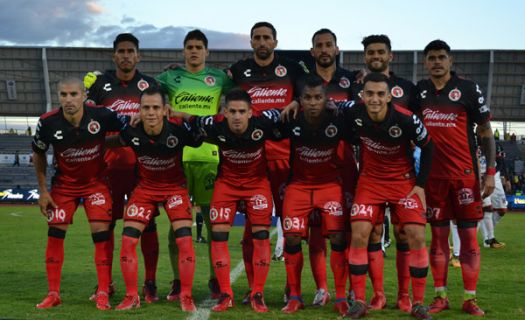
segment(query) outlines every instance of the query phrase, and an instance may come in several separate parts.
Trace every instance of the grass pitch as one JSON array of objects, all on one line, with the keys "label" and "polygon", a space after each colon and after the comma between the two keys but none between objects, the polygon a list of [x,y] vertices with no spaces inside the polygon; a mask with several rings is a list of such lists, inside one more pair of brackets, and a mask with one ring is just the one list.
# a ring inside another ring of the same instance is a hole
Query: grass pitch
[{"label": "grass pitch", "polygon": [[[189,315],[180,311],[178,303],[168,303],[164,298],[169,290],[172,277],[167,250],[167,233],[169,225],[164,213],[157,220],[160,242],[160,256],[157,277],[158,293],[162,300],[154,305],[142,304],[142,308],[124,312],[110,311],[98,311],[88,299],[96,282],[93,254],[94,249],[83,210],[78,211],[66,235],[65,248],[65,259],[62,276],[61,296],[63,301],[61,306],[47,310],[37,310],[34,306],[43,299],[47,290],[44,259],[46,243],[47,226],[45,218],[41,216],[36,206],[0,206],[0,289],[0,319],[187,319]],[[507,243],[507,247],[499,250],[482,248],[482,266],[478,288],[478,303],[487,312],[486,319],[525,319],[525,245],[524,236],[525,214],[508,213],[496,228],[497,239]],[[233,285],[236,305],[230,311],[218,314],[212,312],[209,319],[315,319],[338,318],[330,304],[322,308],[309,307],[315,288],[308,262],[307,247],[303,245],[305,256],[305,267],[303,271],[303,295],[307,307],[292,316],[281,313],[283,288],[285,283],[284,262],[272,262],[264,296],[271,311],[267,314],[256,314],[247,306],[241,305],[240,301],[247,287],[246,278],[243,273]],[[395,245],[387,250],[385,262],[385,288],[389,308],[368,314],[368,319],[413,319],[393,308],[397,288],[395,272]],[[460,269],[449,268],[449,291],[451,310],[436,315],[434,319],[472,319],[472,317],[460,312],[463,291]],[[194,283],[194,297],[198,306],[208,298],[208,267],[206,244],[196,244],[197,266]],[[122,226],[121,221],[117,226],[115,235],[116,241],[113,274],[118,290],[111,302],[114,307],[123,299],[124,287],[118,259]],[[233,227],[230,237],[230,247],[232,270],[241,260],[240,240],[243,228]],[[432,279],[429,271],[426,300],[430,302],[433,296]],[[329,285],[333,290],[333,282],[328,264]],[[369,283],[368,294],[372,291]],[[141,263],[139,270],[144,270]],[[143,279],[140,272],[139,281]]]}]

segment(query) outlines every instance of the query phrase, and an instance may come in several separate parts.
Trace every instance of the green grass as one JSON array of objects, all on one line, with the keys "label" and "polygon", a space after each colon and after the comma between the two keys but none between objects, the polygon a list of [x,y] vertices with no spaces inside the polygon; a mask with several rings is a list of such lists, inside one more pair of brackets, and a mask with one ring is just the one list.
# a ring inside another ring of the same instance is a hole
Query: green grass
[{"label": "green grass", "polygon": [[[167,252],[167,239],[168,221],[164,213],[158,220],[161,247],[157,278],[158,290],[162,300],[154,305],[143,304],[142,308],[126,312],[98,311],[88,299],[97,281],[93,261],[93,246],[85,216],[81,209],[76,215],[75,222],[68,231],[65,244],[65,261],[62,276],[62,306],[48,310],[37,310],[34,305],[41,301],[46,294],[47,286],[44,261],[47,229],[46,221],[34,206],[0,206],[0,278],[0,319],[184,319],[188,315],[180,311],[178,303],[169,303],[164,300],[172,279]],[[507,243],[507,247],[500,250],[482,249],[482,266],[478,288],[478,303],[486,310],[488,319],[525,319],[525,261],[524,257],[525,245],[523,227],[525,223],[525,214],[508,214],[497,227],[497,236],[499,240]],[[273,261],[267,283],[265,298],[271,313],[260,315],[251,312],[249,307],[239,304],[247,285],[244,273],[233,285],[237,304],[229,312],[211,315],[210,319],[243,319],[247,317],[254,319],[314,319],[337,318],[331,304],[319,309],[308,307],[294,315],[285,315],[280,312],[285,276],[284,263]],[[411,317],[392,308],[396,291],[395,262],[395,250],[392,246],[387,252],[388,256],[385,262],[385,288],[389,306],[386,310],[371,313],[367,318],[374,319],[411,319]],[[471,319],[459,310],[462,296],[461,270],[450,268],[449,273],[449,292],[452,310],[436,315],[435,319]],[[206,245],[196,243],[197,267],[194,284],[194,295],[197,305],[208,297],[207,279],[208,267]],[[117,285],[117,293],[111,301],[114,306],[123,299],[124,287],[118,261],[121,224],[116,228],[116,245],[113,274]],[[303,292],[306,303],[310,303],[315,289],[307,257],[305,257],[305,267],[303,271]],[[233,228],[230,238],[230,249],[233,267],[241,260],[241,249],[239,244],[242,228]],[[433,295],[431,275],[429,278],[426,301],[430,302]],[[333,289],[333,282],[329,272],[329,284]],[[302,250],[307,253],[305,244]],[[138,281],[142,281],[141,273]]]}]

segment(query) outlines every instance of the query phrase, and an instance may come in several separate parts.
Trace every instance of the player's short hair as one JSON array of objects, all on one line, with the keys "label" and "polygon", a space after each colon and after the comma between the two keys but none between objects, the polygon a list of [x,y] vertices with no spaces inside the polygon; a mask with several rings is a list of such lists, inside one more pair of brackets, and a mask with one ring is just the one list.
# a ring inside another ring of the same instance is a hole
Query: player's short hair
[{"label": "player's short hair", "polygon": [[424,49],[424,53],[425,57],[427,55],[429,51],[440,50],[444,50],[449,54],[451,50],[449,45],[444,41],[439,39],[436,39],[427,44],[427,45]]},{"label": "player's short hair", "polygon": [[278,38],[276,37],[277,33],[275,28],[271,23],[263,21],[264,22],[259,22],[255,23],[251,29],[250,34],[250,38],[253,37],[253,33],[255,29],[263,27],[267,27],[267,28],[271,29],[274,40],[275,40]]},{"label": "player's short hair", "polygon": [[315,88],[320,86],[322,88],[322,92],[325,93],[325,88],[322,83],[324,83],[322,78],[316,75],[309,75],[304,78],[303,84],[301,90],[301,95],[303,94],[306,88]]},{"label": "player's short hair", "polygon": [[117,36],[113,43],[113,48],[115,52],[117,48],[117,47],[120,42],[128,41],[133,43],[138,51],[139,49],[139,41],[133,34],[129,33],[122,33],[118,35]]},{"label": "player's short hair", "polygon": [[315,32],[312,37],[312,44],[314,44],[314,40],[316,36],[323,34],[331,34],[334,39],[335,44],[337,44],[337,38],[334,32],[333,33],[330,29],[324,28],[322,28]]},{"label": "player's short hair", "polygon": [[150,86],[141,92],[140,99],[141,100],[144,95],[152,96],[158,94],[161,96],[163,106],[166,105],[167,101],[166,96],[164,92],[160,87],[154,86]]},{"label": "player's short hair", "polygon": [[245,91],[241,89],[232,89],[232,90],[228,92],[225,96],[225,101],[226,105],[231,101],[243,101],[247,103],[250,109],[251,107],[251,98],[249,94]]},{"label": "player's short hair", "polygon": [[188,41],[191,40],[195,40],[202,41],[206,50],[208,47],[208,40],[206,36],[201,30],[197,29],[196,29],[187,33],[187,34],[184,39],[183,43],[184,47]]},{"label": "player's short hair", "polygon": [[383,34],[379,34],[381,35],[370,35],[366,37],[364,37],[361,43],[363,44],[364,50],[366,50],[367,46],[373,43],[382,43],[386,45],[388,49],[388,51],[391,51],[391,44],[390,40],[388,36]]},{"label": "player's short hair", "polygon": [[372,72],[365,76],[365,77],[363,80],[363,85],[366,85],[367,82],[384,82],[386,83],[388,88],[390,88],[389,82],[389,78],[384,74],[380,72]]},{"label": "player's short hair", "polygon": [[81,92],[85,90],[84,82],[80,79],[76,77],[68,76],[69,77],[65,77],[59,80],[57,84],[57,88],[59,88],[63,85],[70,84],[77,84],[81,88]]}]

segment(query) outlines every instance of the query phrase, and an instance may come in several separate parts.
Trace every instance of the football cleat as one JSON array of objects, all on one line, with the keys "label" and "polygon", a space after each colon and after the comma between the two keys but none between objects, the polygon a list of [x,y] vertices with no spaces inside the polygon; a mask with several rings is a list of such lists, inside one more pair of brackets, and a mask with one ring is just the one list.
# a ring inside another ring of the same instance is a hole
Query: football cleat
[{"label": "football cleat", "polygon": [[505,243],[501,242],[500,242],[494,238],[486,240],[485,240],[483,244],[485,248],[500,249],[505,247],[506,245]]},{"label": "football cleat", "polygon": [[[112,281],[111,281],[109,286],[108,293],[109,297],[112,297],[114,294],[116,290],[115,287],[115,283]],[[97,295],[98,289],[98,285],[94,287],[94,291],[92,295],[90,296],[89,300],[91,301],[95,301]]]},{"label": "football cleat", "polygon": [[429,313],[429,308],[424,306],[420,304],[416,304],[412,307],[411,311],[411,315],[417,319],[424,320],[431,320],[432,318]]},{"label": "football cleat", "polygon": [[461,262],[460,264],[459,258],[458,256],[452,255],[451,259],[450,257],[449,265],[456,268],[460,268],[461,266]]},{"label": "football cleat", "polygon": [[181,288],[180,280],[179,279],[175,279],[171,282],[172,286],[172,287],[166,298],[167,300],[171,302],[179,300],[180,296]]},{"label": "football cleat", "polygon": [[478,316],[483,316],[486,314],[485,313],[477,304],[477,302],[475,298],[473,299],[465,300],[462,306],[462,310],[467,313],[471,315]]},{"label": "football cleat", "polygon": [[436,296],[433,301],[429,306],[429,313],[438,313],[444,310],[450,309],[449,308],[449,301],[447,297]]},{"label": "football cleat", "polygon": [[370,309],[375,310],[381,310],[385,308],[386,306],[386,298],[383,292],[375,292],[368,306]]},{"label": "football cleat", "polygon": [[257,292],[252,296],[250,300],[251,302],[251,306],[254,311],[258,313],[261,313],[268,312],[268,309],[265,303],[263,295],[261,292]]},{"label": "football cleat", "polygon": [[140,308],[140,296],[138,295],[133,296],[127,295],[126,295],[123,300],[115,309],[116,310],[128,310],[134,308]]},{"label": "football cleat", "polygon": [[195,242],[198,243],[207,243],[207,240],[203,237],[198,237]]},{"label": "football cleat", "polygon": [[100,292],[97,292],[95,300],[97,309],[102,310],[107,310],[111,309],[111,306],[109,302],[109,294],[103,291],[98,291]]},{"label": "football cleat", "polygon": [[325,289],[321,288],[316,291],[312,304],[314,306],[318,307],[326,305],[330,300],[330,294]]},{"label": "football cleat", "polygon": [[281,309],[282,312],[290,314],[296,312],[300,309],[304,309],[304,304],[301,298],[302,297],[294,296],[290,296],[286,305],[286,306]]},{"label": "football cleat", "polygon": [[348,312],[350,307],[346,299],[347,298],[339,298],[341,299],[336,299],[334,306],[334,310],[340,314],[338,315],[345,316]]},{"label": "football cleat", "polygon": [[364,301],[356,300],[355,301],[349,309],[347,314],[344,316],[354,319],[358,319],[363,317],[366,316],[367,312],[367,306]]},{"label": "football cleat", "polygon": [[58,292],[52,291],[48,293],[48,294],[41,303],[37,304],[35,308],[41,309],[45,309],[57,306],[61,304],[61,300]]},{"label": "football cleat", "polygon": [[155,281],[151,280],[146,280],[142,289],[143,296],[146,303],[152,303],[158,301],[159,301],[159,297],[157,295],[157,288],[155,284]]},{"label": "football cleat", "polygon": [[243,305],[247,305],[250,304],[251,298],[251,290],[248,290],[243,297],[242,302]]},{"label": "football cleat", "polygon": [[208,281],[208,286],[210,290],[211,299],[219,299],[221,296],[220,287],[217,279],[215,278],[213,278]]},{"label": "football cleat", "polygon": [[407,313],[410,313],[412,309],[412,304],[410,298],[408,294],[398,294],[397,302],[395,307],[400,310]]},{"label": "football cleat", "polygon": [[197,309],[194,303],[194,301],[192,297],[188,295],[187,295],[180,297],[180,304],[182,311],[189,312],[193,312],[197,311]]},{"label": "football cleat", "polygon": [[217,304],[211,308],[212,311],[217,312],[223,312],[228,310],[228,309],[233,307],[233,299],[230,295],[226,293],[222,293],[219,298],[219,300]]}]

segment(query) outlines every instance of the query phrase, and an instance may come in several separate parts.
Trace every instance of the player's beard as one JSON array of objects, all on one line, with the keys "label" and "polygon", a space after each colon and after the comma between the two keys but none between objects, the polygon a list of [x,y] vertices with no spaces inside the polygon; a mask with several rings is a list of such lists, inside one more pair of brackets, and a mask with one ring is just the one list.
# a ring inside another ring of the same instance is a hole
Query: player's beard
[{"label": "player's beard", "polygon": [[265,51],[259,50],[257,50],[255,51],[255,55],[261,60],[267,60],[272,56],[273,50],[267,48]]},{"label": "player's beard", "polygon": [[[316,61],[318,65],[324,68],[327,68],[331,66],[335,63],[335,57],[331,56],[322,56],[324,57],[319,57]],[[328,57],[328,60],[323,59],[321,58]]]},{"label": "player's beard", "polygon": [[385,71],[388,67],[388,64],[381,62],[380,66],[375,68],[373,63],[368,64],[368,69],[373,72],[377,72],[381,73]]}]

